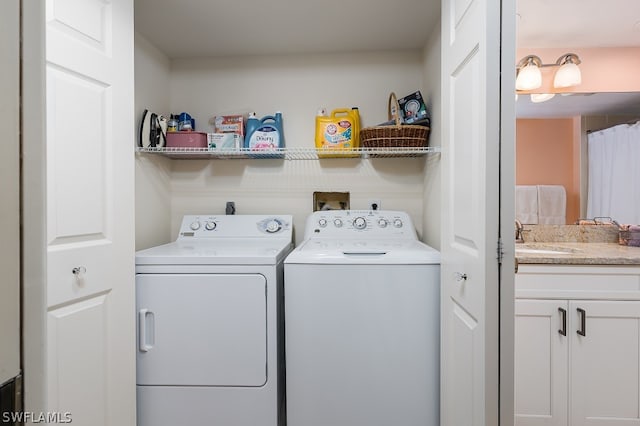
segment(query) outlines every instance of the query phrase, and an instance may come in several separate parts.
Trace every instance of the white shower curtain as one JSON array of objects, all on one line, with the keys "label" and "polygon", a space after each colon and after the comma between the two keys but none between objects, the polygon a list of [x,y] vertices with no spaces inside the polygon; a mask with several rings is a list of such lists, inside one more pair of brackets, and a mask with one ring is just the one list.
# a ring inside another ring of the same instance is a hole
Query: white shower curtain
[{"label": "white shower curtain", "polygon": [[640,224],[640,122],[633,125],[625,124],[590,133],[588,137],[588,199],[587,214],[588,218],[601,217],[610,217],[620,223],[631,224]]}]

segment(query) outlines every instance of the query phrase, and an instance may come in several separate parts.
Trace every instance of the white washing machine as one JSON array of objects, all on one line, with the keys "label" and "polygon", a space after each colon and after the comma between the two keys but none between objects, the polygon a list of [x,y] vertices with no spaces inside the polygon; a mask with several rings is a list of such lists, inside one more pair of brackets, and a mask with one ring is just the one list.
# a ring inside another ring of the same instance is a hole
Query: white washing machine
[{"label": "white washing machine", "polygon": [[430,426],[439,424],[440,253],[419,241],[410,217],[405,212],[389,211],[327,211],[313,213],[307,220],[304,241],[285,259],[285,335],[287,403],[287,426],[390,426]]},{"label": "white washing machine", "polygon": [[247,215],[230,216],[192,215],[184,217],[176,242],[136,252],[136,306],[138,318],[137,343],[137,384],[138,426],[213,425],[236,426],[276,426],[284,424],[282,309],[283,260],[292,248],[292,217]]}]

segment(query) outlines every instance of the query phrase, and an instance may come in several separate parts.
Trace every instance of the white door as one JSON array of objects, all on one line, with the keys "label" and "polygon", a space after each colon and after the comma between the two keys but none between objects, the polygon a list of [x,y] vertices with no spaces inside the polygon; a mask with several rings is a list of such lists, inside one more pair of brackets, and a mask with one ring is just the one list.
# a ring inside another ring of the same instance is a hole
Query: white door
[{"label": "white door", "polygon": [[[442,259],[441,424],[449,426],[499,425],[499,343],[499,267],[497,258],[499,214],[500,74],[500,2],[496,0],[442,0],[442,100],[443,104],[442,131]],[[514,419],[510,418],[503,424],[510,424]]]},{"label": "white door", "polygon": [[515,301],[515,426],[567,426],[568,377],[569,371],[568,358],[570,333],[567,300],[524,300]]},{"label": "white door", "polygon": [[70,413],[74,425],[99,425],[135,425],[134,218],[133,187],[134,114],[133,109],[133,0],[47,0],[46,5],[46,78],[47,221],[47,353],[48,411]]},{"label": "white door", "polygon": [[18,375],[20,371],[20,215],[19,196],[20,192],[19,175],[19,113],[20,109],[19,90],[20,86],[19,61],[20,35],[19,31],[20,19],[19,0],[3,1],[0,17],[0,91],[0,116],[3,122],[3,152],[0,158],[0,229],[2,241],[0,245],[0,270],[2,274],[0,281],[0,385]]},{"label": "white door", "polygon": [[569,305],[569,312],[572,320],[570,361],[571,371],[570,391],[571,411],[571,425],[589,426],[640,425],[640,301],[571,301]]}]

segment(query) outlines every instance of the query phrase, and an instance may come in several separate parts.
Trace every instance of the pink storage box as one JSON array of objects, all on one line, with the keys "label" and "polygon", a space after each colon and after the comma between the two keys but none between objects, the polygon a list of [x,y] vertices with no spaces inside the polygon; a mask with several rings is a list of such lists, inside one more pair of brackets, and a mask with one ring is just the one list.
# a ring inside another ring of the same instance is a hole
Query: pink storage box
[{"label": "pink storage box", "polygon": [[171,148],[208,148],[207,133],[190,131],[179,131],[177,132],[167,132],[167,140],[166,147]]}]

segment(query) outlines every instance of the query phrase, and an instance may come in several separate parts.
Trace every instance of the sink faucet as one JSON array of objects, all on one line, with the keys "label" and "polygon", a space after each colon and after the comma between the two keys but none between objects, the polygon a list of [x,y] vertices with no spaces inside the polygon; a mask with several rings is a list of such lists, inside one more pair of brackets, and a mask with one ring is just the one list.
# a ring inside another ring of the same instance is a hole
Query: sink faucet
[{"label": "sink faucet", "polygon": [[521,222],[517,219],[515,219],[515,242],[518,243],[524,243],[523,234],[523,226]]}]

